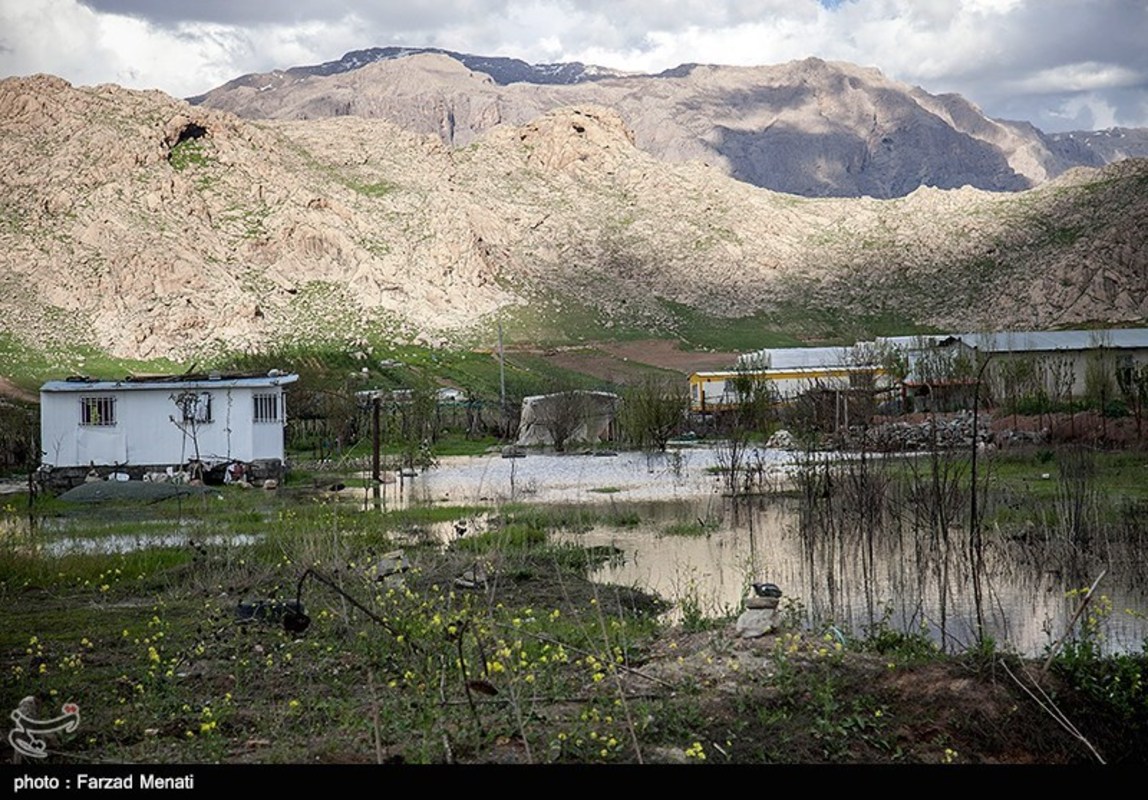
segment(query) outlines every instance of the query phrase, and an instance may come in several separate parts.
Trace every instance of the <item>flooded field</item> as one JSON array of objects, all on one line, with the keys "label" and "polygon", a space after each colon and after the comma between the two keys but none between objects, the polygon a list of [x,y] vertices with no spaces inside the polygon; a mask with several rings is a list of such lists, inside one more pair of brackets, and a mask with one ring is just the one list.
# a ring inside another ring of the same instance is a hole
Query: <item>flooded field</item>
[{"label": "flooded field", "polygon": [[[835,623],[840,629],[859,633],[878,622],[902,632],[923,631],[952,650],[965,649],[975,641],[975,613],[967,560],[956,547],[951,551],[947,585],[942,593],[943,563],[926,548],[894,535],[880,541],[871,567],[860,547],[836,546],[804,536],[794,501],[781,499],[744,505],[735,515],[730,504],[691,503],[635,508],[643,522],[627,528],[598,526],[587,532],[560,534],[563,541],[618,548],[622,556],[596,570],[595,577],[604,582],[645,587],[676,603],[675,614],[694,613],[717,617],[738,612],[752,582],[767,581],[780,585],[794,615],[808,624]],[[1099,622],[1103,639],[1111,652],[1139,652],[1148,634],[1148,598],[1143,579],[1143,567],[1113,548],[1107,557],[1047,552],[1039,555],[1018,545],[1000,545],[986,561],[985,585],[987,592],[986,632],[1000,645],[1034,656],[1064,633],[1080,601],[1068,593],[1088,587],[1103,569],[1108,571],[1098,589],[1109,612]],[[694,523],[697,533],[682,533],[693,519]]]},{"label": "flooded field", "polygon": [[[948,649],[961,650],[975,642],[977,617],[972,587],[973,563],[966,531],[956,523],[940,537],[930,527],[885,517],[857,526],[815,519],[793,497],[729,497],[717,468],[723,456],[714,450],[699,448],[659,455],[624,453],[614,457],[535,455],[522,459],[479,457],[448,460],[437,469],[391,488],[395,502],[473,504],[519,502],[609,509],[590,530],[556,534],[564,542],[616,548],[621,555],[596,571],[600,581],[648,589],[676,603],[675,612],[719,616],[738,612],[751,582],[766,580],[782,586],[792,613],[809,624],[831,623],[856,632],[880,623],[902,632],[925,632]],[[1107,539],[1084,544],[1011,538],[998,531],[986,535],[981,576],[984,631],[1000,645],[1034,656],[1066,632],[1079,603],[1078,594],[1104,572],[1092,610],[1104,647],[1116,652],[1139,651],[1148,637],[1148,570],[1141,547]],[[748,455],[775,486],[793,488],[792,472],[799,467],[792,453],[762,449]],[[449,540],[456,530],[443,524],[437,535]],[[821,515],[849,516],[832,507],[820,510]],[[483,529],[483,518],[469,521],[470,531]]]},{"label": "flooded field", "polygon": [[[798,457],[784,451],[752,450],[746,456],[766,491],[733,499],[721,471],[722,452],[698,446],[650,456],[644,453],[453,457],[428,472],[384,484],[376,502],[366,488],[340,490],[307,500],[356,504],[368,514],[414,507],[463,506],[478,509],[462,519],[422,523],[414,528],[418,537],[445,545],[498,523],[501,506],[526,504],[565,520],[571,508],[583,510],[588,521],[573,528],[555,523],[552,536],[561,542],[616,550],[617,556],[594,572],[596,581],[646,589],[674,603],[677,619],[736,616],[753,581],[770,581],[782,587],[788,615],[809,625],[831,624],[844,634],[883,625],[900,632],[924,632],[945,649],[962,650],[977,640],[973,550],[962,522],[936,526],[937,514],[921,513],[928,498],[916,498],[909,514],[891,494],[870,508],[850,497],[847,484],[801,496]],[[985,534],[980,575],[984,632],[1000,646],[1035,656],[1068,631],[1082,591],[1104,574],[1089,614],[1105,650],[1138,653],[1148,636],[1148,572],[1143,541],[1098,534],[1087,540],[1009,534],[996,528]],[[42,525],[38,547],[47,556],[184,546],[241,547],[255,544],[275,514],[251,511],[238,531],[203,529],[195,522],[197,503],[186,503],[188,516],[154,525],[136,520],[132,533],[120,532],[114,518],[95,536],[74,536],[66,519]],[[285,508],[301,500],[278,497]],[[197,504],[221,502],[214,496]]]},{"label": "flooded field", "polygon": [[[406,481],[405,494],[399,495],[405,502],[456,503],[466,504],[516,502],[561,503],[597,503],[626,500],[669,500],[693,498],[718,494],[723,488],[718,472],[719,454],[714,448],[685,448],[661,454],[627,452],[596,455],[592,453],[563,455],[531,454],[524,458],[502,458],[495,456],[456,457],[443,459],[437,468]],[[757,457],[782,471],[791,455],[782,451],[760,449]]]}]

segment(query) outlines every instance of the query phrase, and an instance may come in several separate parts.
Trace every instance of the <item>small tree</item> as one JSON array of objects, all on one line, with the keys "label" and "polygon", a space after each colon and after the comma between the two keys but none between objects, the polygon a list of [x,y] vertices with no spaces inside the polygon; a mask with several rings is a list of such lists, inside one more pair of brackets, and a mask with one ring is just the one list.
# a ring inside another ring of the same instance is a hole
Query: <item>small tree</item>
[{"label": "small tree", "polygon": [[428,386],[394,392],[390,406],[391,423],[388,433],[389,440],[398,446],[401,468],[408,470],[425,470],[433,467],[436,462],[434,455],[434,444],[437,438],[436,421],[436,395]]},{"label": "small tree", "polygon": [[1064,357],[1051,357],[1046,360],[1047,371],[1048,391],[1054,408],[1061,411],[1070,404],[1075,376],[1071,359]]},{"label": "small tree", "polygon": [[1148,403],[1148,364],[1138,366],[1130,365],[1117,371],[1117,380],[1126,405],[1136,419],[1137,435],[1138,439],[1142,438],[1142,427],[1144,411]]},{"label": "small tree", "polygon": [[[34,407],[27,404],[0,399],[0,469],[12,468],[34,470],[39,463],[41,454],[39,423],[39,416]],[[62,445],[62,441],[56,443],[56,454],[51,463],[58,461],[58,452]]]},{"label": "small tree", "polygon": [[767,431],[775,418],[776,392],[771,383],[748,369],[740,369],[733,380],[736,403],[725,419],[726,427],[725,437],[717,447],[715,453],[719,467],[725,476],[726,484],[729,494],[736,496],[741,493],[743,472],[752,436]]},{"label": "small tree", "polygon": [[1117,392],[1114,359],[1111,347],[1111,337],[1107,331],[1098,331],[1093,333],[1090,339],[1090,347],[1092,351],[1087,360],[1084,378],[1086,403],[1103,416],[1107,414]]},{"label": "small tree", "polygon": [[535,423],[547,431],[557,452],[564,452],[566,444],[586,420],[590,406],[586,393],[575,390],[566,390],[549,393],[536,403],[534,410],[535,416]]},{"label": "small tree", "polygon": [[623,396],[620,414],[620,423],[623,435],[628,442],[642,449],[664,451],[670,438],[680,430],[688,404],[688,396],[684,384],[679,380],[649,376],[629,388]]},{"label": "small tree", "polygon": [[198,438],[198,428],[201,423],[211,422],[212,417],[211,398],[209,393],[201,393],[189,390],[185,390],[172,395],[171,399],[176,407],[176,413],[169,417],[170,421],[183,433],[185,441],[190,438],[196,463],[201,460]]}]

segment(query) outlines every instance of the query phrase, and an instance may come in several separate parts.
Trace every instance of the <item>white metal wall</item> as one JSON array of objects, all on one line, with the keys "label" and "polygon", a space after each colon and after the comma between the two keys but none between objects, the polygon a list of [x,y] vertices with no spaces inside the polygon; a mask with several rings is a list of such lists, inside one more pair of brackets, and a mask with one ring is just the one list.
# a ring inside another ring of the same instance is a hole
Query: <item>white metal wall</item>
[{"label": "white metal wall", "polygon": [[[197,444],[200,458],[205,461],[283,459],[284,396],[280,387],[222,387],[218,389],[195,389],[212,396],[212,421],[192,426],[182,422],[182,413],[171,389],[134,388],[129,390],[81,392],[46,392],[41,394],[42,461],[53,466],[72,466],[125,464],[144,465],[179,464],[196,457]],[[81,402],[83,397],[116,397],[115,425],[81,425]],[[278,395],[278,422],[253,423],[255,393]]]}]

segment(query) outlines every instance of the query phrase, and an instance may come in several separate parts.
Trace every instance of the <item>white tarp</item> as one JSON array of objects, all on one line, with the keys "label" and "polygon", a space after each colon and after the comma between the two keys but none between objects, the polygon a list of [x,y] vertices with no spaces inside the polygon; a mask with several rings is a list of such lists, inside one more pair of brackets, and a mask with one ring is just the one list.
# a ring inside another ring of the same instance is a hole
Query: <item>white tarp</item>
[{"label": "white tarp", "polygon": [[556,438],[563,438],[565,443],[589,443],[606,440],[615,417],[620,399],[617,395],[606,392],[576,390],[544,395],[529,396],[523,399],[517,441],[518,446],[554,445]]}]

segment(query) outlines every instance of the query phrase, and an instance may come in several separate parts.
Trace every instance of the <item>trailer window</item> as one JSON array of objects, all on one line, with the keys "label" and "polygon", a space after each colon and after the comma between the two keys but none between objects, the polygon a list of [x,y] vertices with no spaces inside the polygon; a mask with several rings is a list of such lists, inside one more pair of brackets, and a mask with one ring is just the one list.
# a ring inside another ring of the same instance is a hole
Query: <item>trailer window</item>
[{"label": "trailer window", "polygon": [[279,408],[278,395],[274,394],[256,394],[254,397],[254,422],[258,423],[279,422]]},{"label": "trailer window", "polygon": [[188,392],[179,396],[178,403],[181,409],[183,422],[199,424],[213,422],[212,411],[211,394],[207,392],[198,393]]},{"label": "trailer window", "polygon": [[80,397],[80,425],[85,426],[112,426],[116,425],[115,408],[115,396],[99,396],[95,397]]}]

